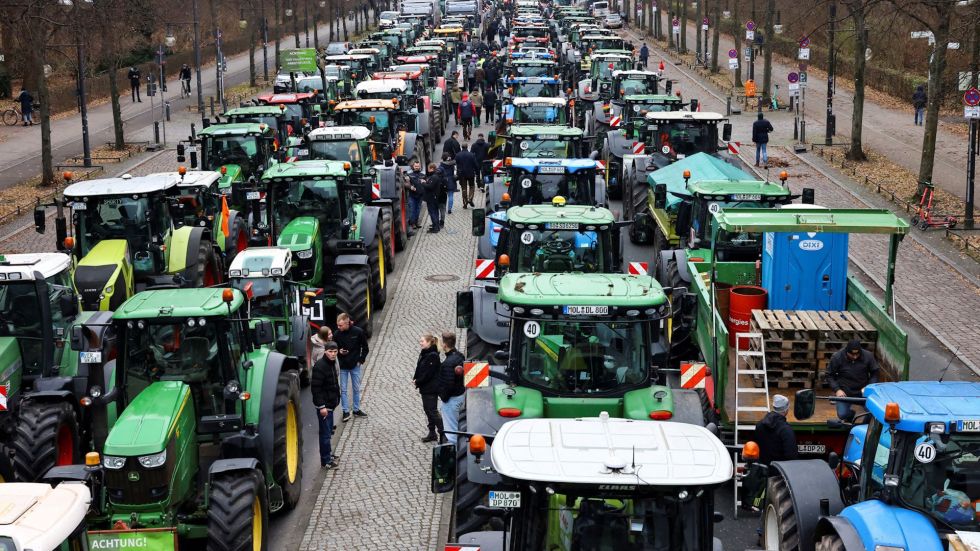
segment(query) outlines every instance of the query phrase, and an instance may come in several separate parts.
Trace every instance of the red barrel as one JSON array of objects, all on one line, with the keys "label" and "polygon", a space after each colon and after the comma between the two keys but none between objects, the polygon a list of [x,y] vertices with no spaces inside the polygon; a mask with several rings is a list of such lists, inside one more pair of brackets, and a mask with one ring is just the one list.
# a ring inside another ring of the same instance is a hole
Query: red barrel
[{"label": "red barrel", "polygon": [[[751,310],[765,309],[767,302],[767,290],[757,286],[733,286],[730,291],[730,308],[728,320],[729,340],[729,346],[735,346],[735,335],[739,332],[750,332]],[[744,349],[748,348],[748,341],[744,338],[738,347]]]},{"label": "red barrel", "polygon": [[728,323],[730,307],[730,291],[733,285],[725,282],[715,281],[715,299],[716,309],[721,317],[721,319]]}]

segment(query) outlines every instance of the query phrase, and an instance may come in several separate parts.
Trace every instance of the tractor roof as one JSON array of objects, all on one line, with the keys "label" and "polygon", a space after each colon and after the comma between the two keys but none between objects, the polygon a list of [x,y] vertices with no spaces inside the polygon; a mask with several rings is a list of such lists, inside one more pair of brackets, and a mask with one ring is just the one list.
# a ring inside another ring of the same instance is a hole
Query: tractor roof
[{"label": "tractor roof", "polygon": [[651,77],[659,79],[661,78],[659,74],[651,71],[633,70],[617,70],[613,71],[613,77],[626,78],[651,78]]},{"label": "tractor roof", "polygon": [[335,111],[352,110],[395,110],[396,108],[394,101],[389,99],[365,99],[361,100],[349,100],[338,103],[334,108]]},{"label": "tractor roof", "polygon": [[510,135],[514,136],[525,137],[537,137],[537,139],[557,139],[561,137],[580,137],[584,135],[584,131],[580,128],[557,125],[515,125],[511,127]]},{"label": "tractor roof", "polygon": [[513,65],[529,65],[533,66],[550,65],[557,65],[557,61],[553,59],[537,58],[518,58],[520,59],[515,59],[510,63]]},{"label": "tractor roof", "polygon": [[880,421],[884,419],[885,407],[890,402],[897,403],[900,410],[900,420],[896,426],[899,430],[917,433],[924,433],[928,431],[926,423],[939,422],[945,423],[947,433],[958,430],[957,421],[980,419],[980,383],[968,382],[909,381],[905,382],[874,384],[865,387],[866,407],[870,413]]},{"label": "tractor roof", "polygon": [[85,518],[91,501],[91,491],[83,482],[62,482],[53,488],[49,483],[10,483],[0,484],[0,536],[13,539],[16,549],[52,550],[57,548],[71,536]]},{"label": "tractor roof", "polygon": [[551,305],[602,305],[626,308],[642,308],[658,306],[665,303],[666,299],[659,283],[650,276],[632,276],[624,274],[594,274],[572,273],[537,274],[506,274],[501,280],[499,286],[499,298],[506,303],[544,306]]},{"label": "tractor roof", "polygon": [[304,160],[287,163],[279,163],[266,170],[262,176],[263,180],[286,178],[310,178],[314,179],[326,177],[333,178],[344,178],[348,176],[350,163],[346,161],[322,160]]},{"label": "tractor roof", "polygon": [[363,47],[361,48],[355,48],[348,51],[348,55],[365,55],[372,56],[380,53],[379,49],[371,47]]},{"label": "tractor roof", "polygon": [[723,115],[718,113],[710,112],[672,111],[674,112],[653,112],[646,115],[646,120],[657,121],[697,121],[720,122],[728,119]]},{"label": "tractor roof", "polygon": [[[746,193],[782,195],[790,194],[780,186],[772,184],[777,189],[765,188],[756,188],[749,191],[747,187],[741,187],[739,191],[726,191],[734,188],[736,184],[741,182],[758,183],[754,177],[720,158],[702,152],[686,157],[657,170],[647,175],[647,182],[651,187],[661,183],[667,186],[667,203],[669,207],[681,202],[681,198],[672,193],[709,195],[717,193]],[[683,171],[691,171],[689,183],[684,181]]]},{"label": "tractor roof", "polygon": [[756,180],[699,180],[689,185],[688,191],[703,196],[715,194],[720,195],[741,195],[748,196],[743,200],[752,200],[750,196],[759,196],[763,198],[774,197],[788,197],[792,194],[789,189],[778,184],[771,182]]},{"label": "tractor roof", "polygon": [[544,224],[546,229],[553,229],[548,227],[549,222],[559,222],[583,225],[610,225],[615,222],[615,218],[611,211],[605,208],[583,205],[567,205],[563,206],[543,205],[514,206],[507,210],[507,217],[511,224]]},{"label": "tractor roof", "polygon": [[564,98],[534,97],[520,97],[515,99],[514,97],[513,104],[517,106],[527,106],[544,105],[560,107],[564,107],[567,102]]},{"label": "tractor roof", "polygon": [[624,50],[600,50],[593,53],[590,57],[591,61],[597,62],[610,61],[633,61],[632,54]]},{"label": "tractor roof", "polygon": [[270,104],[284,104],[299,103],[311,99],[316,95],[312,93],[282,93],[278,94],[266,94],[257,96],[260,101]]},{"label": "tractor roof", "polygon": [[224,117],[243,116],[251,115],[278,116],[283,112],[278,106],[272,105],[258,105],[256,106],[246,106],[230,109],[224,113]]},{"label": "tractor roof", "polygon": [[556,167],[562,167],[562,172],[575,173],[581,170],[587,170],[597,168],[597,164],[595,160],[589,159],[557,159],[535,158],[511,157],[511,167],[520,169],[529,172],[547,173],[558,172]]},{"label": "tractor roof", "polygon": [[511,77],[509,76],[504,79],[505,84],[560,84],[560,79],[553,77],[525,77],[519,76]]},{"label": "tractor roof", "polygon": [[408,86],[406,80],[396,79],[376,79],[374,80],[366,80],[358,83],[355,89],[356,93],[364,92],[369,94],[378,93],[390,93],[403,94]]},{"label": "tractor roof", "polygon": [[221,173],[217,171],[188,170],[182,178],[179,173],[158,173],[148,175],[150,176],[175,176],[179,182],[178,187],[186,187],[209,186],[221,179]]},{"label": "tractor roof", "polygon": [[666,104],[667,103],[675,103],[679,104],[683,103],[682,99],[674,95],[666,94],[628,94],[624,96],[624,100],[628,102],[657,102]]},{"label": "tractor roof", "polygon": [[[221,295],[227,288],[185,288],[142,291],[128,299],[114,312],[113,319],[120,320],[158,318],[181,318],[203,316],[226,316],[229,310]],[[233,297],[230,303],[231,311],[237,311],[243,303],[245,297],[239,290],[233,290]]]},{"label": "tractor roof", "polygon": [[434,46],[445,47],[445,41],[440,39],[430,39],[426,40],[420,40],[416,42],[416,46],[420,47],[427,46]]},{"label": "tractor roof", "polygon": [[727,210],[723,208],[714,215],[719,228],[729,232],[811,232],[882,234],[905,235],[909,230],[909,223],[888,210],[868,209],[818,209],[785,207],[780,209],[733,208]]},{"label": "tractor roof", "polygon": [[[521,419],[505,423],[495,436],[491,450],[491,458],[494,470],[511,479],[569,484],[613,486],[652,486],[677,487],[711,485],[727,482],[733,475],[733,462],[723,443],[707,429],[693,424],[608,418],[605,414],[602,418],[558,419]],[[618,473],[609,468],[611,460],[624,467]]]},{"label": "tractor roof", "polygon": [[198,133],[199,135],[218,136],[230,136],[228,135],[239,136],[246,135],[260,136],[264,134],[271,135],[271,128],[267,125],[261,123],[245,122],[237,123],[224,123],[212,125],[207,128],[201,129]]},{"label": "tractor roof", "polygon": [[35,280],[34,272],[39,272],[42,278],[46,279],[67,270],[70,265],[70,257],[62,253],[30,253],[26,254],[8,254],[0,255],[0,281],[11,280]]},{"label": "tractor roof", "polygon": [[347,54],[341,54],[326,56],[322,59],[329,62],[357,61],[368,60],[372,60],[372,55],[366,54],[355,54],[349,53]]},{"label": "tractor roof", "polygon": [[141,195],[165,192],[175,187],[179,182],[179,173],[174,172],[170,173],[159,173],[147,176],[136,177],[126,174],[120,177],[88,180],[69,185],[64,191],[64,197],[69,198],[78,198],[100,196]]},{"label": "tractor roof", "polygon": [[274,276],[283,276],[288,273],[292,261],[290,249],[283,247],[249,247],[235,256],[229,269],[229,277],[260,278]]},{"label": "tractor roof", "polygon": [[360,126],[335,126],[331,127],[322,127],[314,129],[306,135],[311,141],[346,140],[360,140],[367,139],[371,133],[368,128]]}]

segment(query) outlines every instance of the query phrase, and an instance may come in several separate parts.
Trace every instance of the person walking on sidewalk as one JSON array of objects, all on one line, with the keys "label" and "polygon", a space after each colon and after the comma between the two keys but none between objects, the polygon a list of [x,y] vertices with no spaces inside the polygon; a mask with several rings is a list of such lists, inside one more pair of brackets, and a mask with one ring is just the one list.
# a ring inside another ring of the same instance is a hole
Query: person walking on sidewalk
[{"label": "person walking on sidewalk", "polygon": [[444,439],[442,419],[438,411],[440,362],[440,356],[437,345],[437,339],[430,333],[423,334],[419,341],[421,349],[413,377],[413,383],[421,395],[423,410],[427,420],[428,434],[420,440],[424,443],[433,442],[439,439]]},{"label": "person walking on sidewalk", "polygon": [[426,204],[430,220],[430,227],[426,233],[438,233],[441,228],[438,199],[444,183],[442,175],[438,170],[435,163],[430,163],[427,168],[427,174],[424,186],[424,194],[423,198]]},{"label": "person walking on sidewalk", "polygon": [[[438,392],[441,403],[441,413],[444,430],[454,432],[458,430],[459,413],[463,406],[465,390],[463,375],[463,364],[465,360],[462,354],[456,350],[456,334],[447,331],[442,333],[442,348],[446,355],[445,360],[440,364]],[[445,434],[445,439],[455,445],[457,441],[457,434]]]},{"label": "person walking on sidewalk", "polygon": [[20,104],[22,116],[23,126],[33,125],[33,105],[34,99],[26,88],[22,88],[18,98]]},{"label": "person walking on sidewalk", "polygon": [[453,130],[449,139],[444,142],[442,154],[444,155],[448,154],[454,157],[458,154],[461,148],[458,139],[459,135],[458,131]]},{"label": "person walking on sidewalk", "polygon": [[449,107],[453,115],[455,123],[459,125],[459,117],[457,108],[462,98],[462,92],[457,83],[453,82],[449,95],[450,101]]},{"label": "person walking on sidewalk", "polygon": [[756,157],[755,166],[760,167],[760,157],[764,165],[768,165],[768,159],[767,146],[769,139],[769,133],[774,130],[773,126],[768,120],[764,118],[764,114],[760,112],[757,119],[753,124],[752,129],[752,139],[756,146]]},{"label": "person walking on sidewalk", "polygon": [[471,135],[473,123],[473,117],[475,113],[475,107],[468,94],[464,93],[461,101],[457,109],[461,126],[463,130],[463,136],[465,140],[469,140]]},{"label": "person walking on sidewalk", "polygon": [[485,188],[485,183],[484,178],[491,173],[487,157],[489,145],[484,138],[484,134],[479,133],[477,139],[470,148],[470,151],[473,155],[477,163],[478,168],[476,180],[477,185],[481,191]]},{"label": "person walking on sidewalk", "polygon": [[461,150],[455,157],[457,175],[462,193],[463,209],[474,206],[473,200],[474,194],[474,180],[479,170],[479,166],[474,155],[469,150],[468,144],[464,143]]},{"label": "person walking on sidewalk", "polygon": [[924,111],[928,101],[928,97],[923,85],[918,85],[912,96],[912,100],[914,108],[914,125],[923,125],[924,121]]},{"label": "person walking on sidewalk", "polygon": [[476,127],[480,127],[482,109],[484,102],[484,98],[478,86],[471,94],[471,98],[474,108],[474,123]]},{"label": "person walking on sidewalk", "polygon": [[138,67],[132,66],[128,72],[128,78],[130,82],[132,102],[141,102],[140,94],[141,78],[141,73]]},{"label": "person walking on sidewalk", "polygon": [[440,225],[444,228],[446,213],[451,214],[454,202],[454,194],[458,191],[458,187],[455,172],[455,162],[453,157],[446,153],[443,157],[442,161],[439,167],[444,183],[443,188],[444,192],[440,194],[439,202],[440,206]]},{"label": "person walking on sidewalk", "polygon": [[494,86],[489,86],[483,96],[483,110],[485,114],[485,122],[489,124],[493,122],[496,113],[497,95],[493,87]]},{"label": "person walking on sidewalk", "polygon": [[644,43],[641,48],[639,54],[639,58],[641,66],[641,69],[646,69],[649,55],[649,49],[646,43]]},{"label": "person walking on sidewalk", "polygon": [[338,344],[332,341],[327,341],[324,345],[324,353],[314,365],[312,373],[310,386],[312,398],[317,412],[319,435],[319,450],[321,467],[329,470],[337,467],[336,457],[332,452],[331,439],[334,426],[334,412],[340,399],[340,388],[338,382]]},{"label": "person walking on sidewalk", "polygon": [[[363,373],[363,365],[369,351],[367,339],[363,331],[354,325],[348,313],[341,312],[337,317],[337,330],[334,335],[335,341],[339,348],[339,355],[341,402],[343,413],[342,421],[347,423],[351,418],[352,414],[359,417],[367,417],[360,407],[361,395],[361,384]],[[353,396],[353,404],[348,398],[348,380],[352,388]]]}]

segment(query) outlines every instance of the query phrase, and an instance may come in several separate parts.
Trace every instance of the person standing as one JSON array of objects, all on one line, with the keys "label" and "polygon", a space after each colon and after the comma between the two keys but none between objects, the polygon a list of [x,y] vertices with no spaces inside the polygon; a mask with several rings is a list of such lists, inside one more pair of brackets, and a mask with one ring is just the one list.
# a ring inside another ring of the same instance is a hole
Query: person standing
[{"label": "person standing", "polygon": [[473,200],[474,194],[474,180],[479,169],[479,166],[474,155],[468,149],[468,144],[464,143],[461,150],[455,157],[457,175],[462,194],[463,208],[474,206]]},{"label": "person standing", "polygon": [[756,146],[756,157],[755,166],[760,167],[760,157],[763,164],[767,166],[768,162],[767,146],[769,139],[769,133],[774,130],[772,124],[765,118],[763,113],[759,111],[757,119],[753,124],[752,129],[752,139]]},{"label": "person standing", "polygon": [[[465,360],[462,354],[456,350],[456,334],[447,331],[442,333],[442,347],[445,354],[445,360],[440,364],[438,392],[441,403],[441,413],[444,430],[454,432],[458,430],[458,422],[459,414],[464,402],[465,387],[463,379],[463,364]],[[457,441],[457,434],[444,434],[444,439],[455,445]]]},{"label": "person standing", "polygon": [[[337,317],[337,330],[334,335],[335,341],[339,348],[339,355],[341,404],[343,412],[342,422],[348,422],[351,418],[352,414],[359,417],[364,417],[368,415],[360,408],[361,390],[361,382],[363,374],[363,366],[369,351],[367,339],[363,331],[355,326],[347,313],[341,312]],[[353,404],[348,399],[348,380],[352,386],[353,398]]]},{"label": "person standing", "polygon": [[914,125],[923,125],[924,121],[924,112],[928,98],[923,85],[918,85],[912,96],[912,100],[914,108]]},{"label": "person standing", "polygon": [[319,450],[321,467],[329,470],[337,467],[336,457],[332,452],[331,440],[334,424],[334,412],[340,399],[340,388],[338,382],[338,344],[332,341],[324,342],[324,353],[313,366],[310,389],[317,415],[319,434]]},{"label": "person standing", "polygon": [[473,117],[475,113],[475,107],[470,99],[468,94],[464,93],[461,101],[457,109],[461,126],[463,130],[463,136],[465,140],[470,140],[473,122]]},{"label": "person standing", "polygon": [[476,54],[473,54],[468,64],[466,69],[467,81],[467,91],[472,92],[474,87],[475,79],[475,75],[477,67],[476,58]]},{"label": "person standing", "polygon": [[412,169],[406,177],[408,189],[409,211],[408,215],[409,219],[410,233],[412,228],[417,229],[421,228],[418,222],[420,215],[424,192],[425,175],[421,170],[421,165],[416,159],[412,164]]},{"label": "person standing", "polygon": [[471,94],[471,98],[474,108],[474,123],[476,127],[480,127],[482,107],[483,108],[484,99],[479,87],[476,87]]},{"label": "person standing", "polygon": [[438,172],[435,163],[430,163],[427,168],[427,174],[424,186],[424,193],[423,200],[425,201],[430,220],[430,227],[426,233],[438,233],[441,228],[438,199],[443,183],[442,175]]},{"label": "person standing", "polygon": [[459,152],[461,148],[458,139],[459,135],[458,131],[453,130],[450,137],[445,141],[443,147],[443,155],[448,154],[455,158],[455,157]]},{"label": "person standing", "polygon": [[483,109],[485,113],[485,122],[489,124],[493,122],[496,113],[497,95],[492,85],[487,87],[487,90],[483,97]]},{"label": "person standing", "polygon": [[773,395],[772,410],[763,419],[758,422],[755,428],[755,440],[759,447],[760,453],[758,462],[768,466],[772,461],[783,461],[797,459],[798,451],[795,434],[787,421],[787,416],[790,405],[789,399],[782,395]]},{"label": "person standing", "polygon": [[189,96],[191,92],[191,69],[187,64],[183,64],[181,68],[179,73],[179,77],[181,81],[182,89],[182,93]]},{"label": "person standing", "polygon": [[420,440],[424,443],[433,442],[439,439],[444,439],[442,419],[438,411],[440,363],[440,356],[437,345],[437,339],[430,333],[423,334],[419,341],[421,349],[413,377],[413,383],[421,395],[423,410],[427,420],[428,434]]},{"label": "person standing", "polygon": [[34,99],[27,90],[23,86],[18,98],[20,104],[22,116],[23,126],[33,125],[33,105]]},{"label": "person standing", "polygon": [[140,94],[141,78],[141,73],[138,67],[132,66],[128,72],[128,78],[130,82],[132,102],[141,102]]},{"label": "person standing", "polygon": [[454,202],[454,195],[458,190],[458,186],[455,174],[455,162],[453,157],[446,153],[443,158],[439,168],[443,179],[445,193],[440,196],[440,214],[441,226],[445,226],[445,214],[451,214]]},{"label": "person standing", "polygon": [[487,154],[489,145],[484,138],[484,134],[479,133],[477,139],[469,149],[476,161],[478,168],[476,182],[477,185],[482,191],[485,186],[484,178],[490,174],[491,170],[487,161]]},{"label": "person standing", "polygon": [[641,48],[639,54],[639,58],[642,70],[643,68],[644,70],[647,66],[649,54],[649,49],[646,43],[644,43]]},{"label": "person standing", "polygon": [[453,81],[449,96],[450,98],[450,103],[449,107],[453,115],[455,123],[459,125],[459,117],[457,108],[462,98],[462,91],[455,81],[454,83]]},{"label": "person standing", "polygon": [[333,341],[333,336],[331,328],[328,326],[324,325],[310,338],[312,347],[310,360],[313,365],[323,356],[325,350],[325,346],[327,342]]},{"label": "person standing", "polygon": [[[850,341],[844,348],[836,352],[831,358],[826,376],[826,380],[836,397],[861,397],[865,386],[878,382],[879,367],[872,353],[863,349],[859,340],[855,339]],[[851,404],[843,402],[835,402],[837,415],[840,420],[847,421],[853,420],[855,414]]]}]

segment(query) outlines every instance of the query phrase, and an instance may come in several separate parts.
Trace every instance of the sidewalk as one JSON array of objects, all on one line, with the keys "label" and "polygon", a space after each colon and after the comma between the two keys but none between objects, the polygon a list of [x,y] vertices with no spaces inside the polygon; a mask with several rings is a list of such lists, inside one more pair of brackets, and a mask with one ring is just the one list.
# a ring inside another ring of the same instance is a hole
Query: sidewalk
[{"label": "sidewalk", "polygon": [[[896,163],[918,175],[920,163],[924,127],[912,125],[913,113],[910,100],[907,109],[896,109],[880,105],[866,97],[864,104],[863,142],[865,147],[876,151]],[[961,198],[965,198],[967,154],[966,138],[952,133],[941,122],[938,129],[933,176],[935,185]],[[823,143],[826,131],[827,79],[810,71],[804,99],[807,136],[810,143]],[[847,143],[850,137],[853,94],[842,86],[837,86],[833,98],[833,111],[836,116],[836,143]],[[799,70],[798,63],[775,55],[772,64],[773,83],[779,85],[778,97],[781,105],[788,105],[788,74]],[[721,65],[727,63],[727,51],[735,47],[731,36],[721,35],[719,39],[719,54]],[[687,44],[690,51],[695,50],[697,28],[690,22],[687,28]],[[761,58],[756,60],[755,72],[757,84],[761,87],[763,63]],[[745,82],[748,64],[740,57]],[[731,78],[733,71],[723,68],[722,72]],[[632,27],[628,30],[638,37],[640,32]],[[647,43],[653,45],[652,37]],[[913,90],[908,90],[909,99]]]}]

